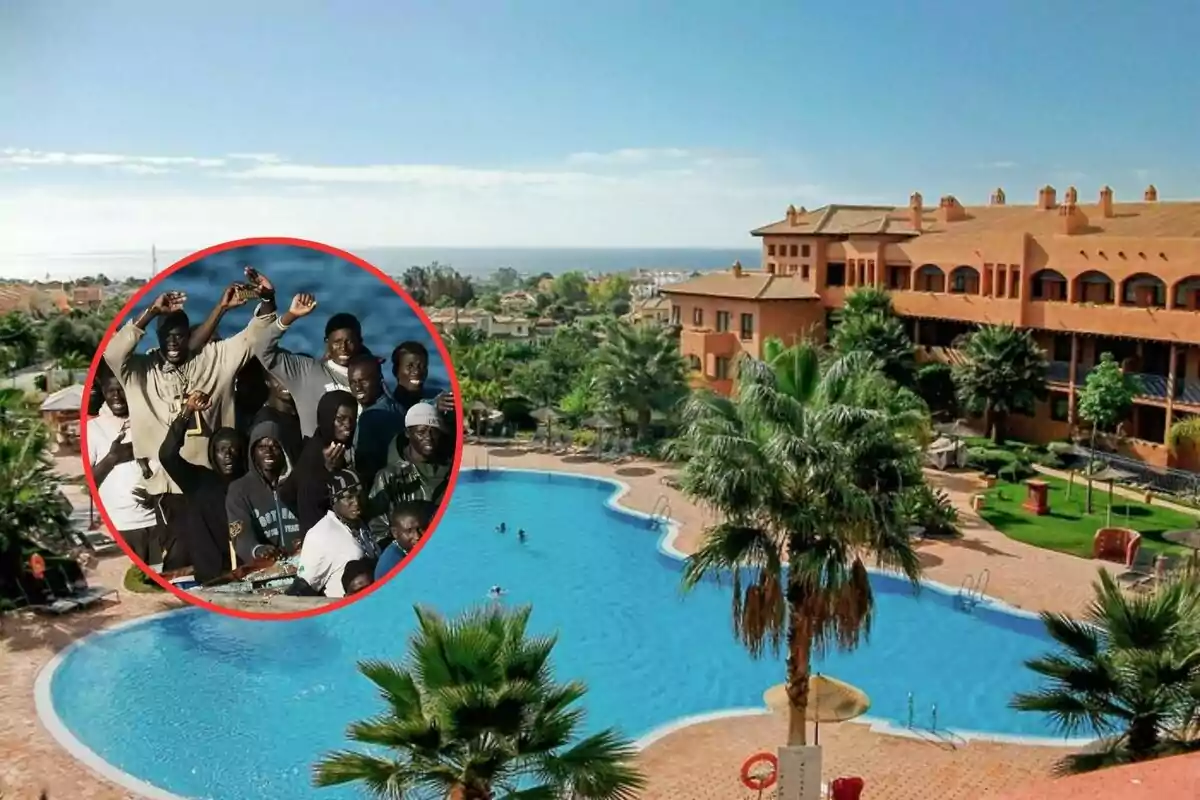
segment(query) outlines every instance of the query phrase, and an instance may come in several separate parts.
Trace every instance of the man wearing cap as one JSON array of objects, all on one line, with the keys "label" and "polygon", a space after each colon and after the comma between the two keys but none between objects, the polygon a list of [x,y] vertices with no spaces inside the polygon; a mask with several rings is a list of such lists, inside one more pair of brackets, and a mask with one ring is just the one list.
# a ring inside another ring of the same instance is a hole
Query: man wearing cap
[{"label": "man wearing cap", "polygon": [[378,539],[388,535],[391,510],[404,501],[425,500],[439,506],[447,487],[451,466],[441,445],[443,434],[441,415],[434,406],[424,403],[416,403],[405,414],[405,434],[397,436],[394,444],[388,449],[388,464],[377,475],[371,489],[367,504],[372,534]]},{"label": "man wearing cap", "polygon": [[335,471],[329,478],[328,489],[332,508],[305,536],[300,553],[297,576],[315,591],[331,597],[345,597],[342,576],[347,564],[366,558],[375,559],[379,555],[371,535],[363,521],[363,488],[358,475],[350,468]]}]

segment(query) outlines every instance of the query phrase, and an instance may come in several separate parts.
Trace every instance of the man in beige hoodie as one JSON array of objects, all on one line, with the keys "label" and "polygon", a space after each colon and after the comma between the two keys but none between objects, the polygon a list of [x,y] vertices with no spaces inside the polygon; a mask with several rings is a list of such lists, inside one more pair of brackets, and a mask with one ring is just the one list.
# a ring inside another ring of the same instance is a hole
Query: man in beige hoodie
[{"label": "man in beige hoodie", "polygon": [[[209,342],[193,353],[189,347],[190,321],[182,308],[187,296],[180,292],[165,292],[146,311],[123,326],[111,339],[103,355],[125,390],[129,406],[130,434],[135,457],[143,466],[144,489],[149,495],[177,494],[181,491],[163,470],[150,468],[148,460],[155,459],[172,421],[178,416],[189,392],[203,392],[212,400],[209,408],[198,416],[181,449],[184,460],[208,468],[208,437],[215,428],[234,426],[233,392],[235,376],[254,355],[253,340],[276,320],[273,289],[256,275],[249,285],[233,284],[223,294],[218,307],[224,312],[244,304],[250,295],[257,295],[261,302],[245,329],[229,339]],[[157,320],[158,349],[142,355],[134,351],[151,322]]]}]

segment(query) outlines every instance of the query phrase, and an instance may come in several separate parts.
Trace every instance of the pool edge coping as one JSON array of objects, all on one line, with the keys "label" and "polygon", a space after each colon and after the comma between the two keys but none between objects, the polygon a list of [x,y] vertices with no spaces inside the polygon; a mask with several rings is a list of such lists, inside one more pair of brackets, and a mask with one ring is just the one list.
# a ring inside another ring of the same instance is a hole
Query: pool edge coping
[{"label": "pool edge coping", "polygon": [[[123,770],[105,759],[77,738],[57,714],[51,689],[56,671],[70,654],[95,638],[114,634],[125,629],[178,614],[205,610],[191,605],[126,620],[79,638],[57,652],[39,669],[34,682],[34,704],[39,721],[55,741],[72,756],[102,778],[124,789],[138,793],[147,800],[197,800],[169,792]],[[605,507],[647,521],[662,520],[666,529],[657,537],[656,548],[659,553],[682,562],[688,557],[674,545],[681,533],[681,524],[673,518],[652,515],[621,503],[621,499],[632,491],[631,485],[617,478],[580,472],[512,467],[464,468],[460,472],[504,472],[542,474],[609,484],[615,489],[604,501]],[[868,726],[872,732],[909,739],[926,739],[923,733],[931,735],[943,734],[969,742],[973,741],[1057,748],[1081,748],[1093,743],[1096,739],[1066,739],[1032,736],[1028,737],[951,729],[932,731],[904,727],[891,720],[865,716],[849,722]],[[765,706],[724,709],[683,716],[659,725],[634,741],[635,748],[640,752],[669,735],[692,726],[725,719],[769,715],[773,712]],[[977,604],[1019,617],[1037,619],[1041,616],[985,594]],[[959,590],[944,583],[922,580],[919,585],[949,596],[957,595]],[[868,571],[904,580],[903,576],[894,571],[868,567]]]}]

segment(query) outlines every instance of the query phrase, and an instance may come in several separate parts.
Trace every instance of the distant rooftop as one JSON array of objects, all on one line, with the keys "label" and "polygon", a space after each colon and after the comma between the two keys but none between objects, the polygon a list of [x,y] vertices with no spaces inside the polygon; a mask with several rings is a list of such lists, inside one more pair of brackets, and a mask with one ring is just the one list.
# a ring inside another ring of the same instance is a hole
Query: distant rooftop
[{"label": "distant rooftop", "polygon": [[1084,222],[1072,235],[1085,236],[1200,238],[1200,201],[1159,201],[1157,188],[1151,185],[1145,191],[1141,202],[1119,202],[1109,187],[1101,189],[1095,202],[1081,203],[1074,187],[1069,187],[1060,199],[1054,187],[1047,186],[1037,191],[1037,202],[1029,205],[1008,204],[1004,190],[996,189],[988,205],[962,206],[954,196],[943,196],[935,206],[926,206],[920,194],[913,195],[908,206],[830,204],[813,210],[790,207],[784,219],[753,230],[752,235],[890,235],[913,236],[936,234],[955,236],[978,236],[982,234],[1015,234],[1052,235],[1062,233],[1062,218],[1068,211],[1080,213]]},{"label": "distant rooftop", "polygon": [[721,297],[734,299],[777,300],[815,299],[819,296],[808,283],[791,276],[781,276],[759,271],[745,271],[738,262],[731,270],[703,274],[686,281],[662,286],[660,292],[667,296],[678,294]]}]

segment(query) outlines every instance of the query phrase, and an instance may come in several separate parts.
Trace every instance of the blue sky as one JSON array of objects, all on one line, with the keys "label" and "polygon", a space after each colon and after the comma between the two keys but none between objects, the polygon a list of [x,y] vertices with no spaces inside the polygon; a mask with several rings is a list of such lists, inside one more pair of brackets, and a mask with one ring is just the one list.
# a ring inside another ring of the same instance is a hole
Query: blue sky
[{"label": "blue sky", "polygon": [[1200,129],[1200,4],[1180,0],[966,3],[949,0],[861,0],[849,3],[690,0],[599,3],[465,0],[325,2],[259,0],[195,3],[4,0],[0,13],[0,251],[32,253],[161,247],[197,247],[242,235],[298,235],[346,246],[742,246],[750,228],[779,218],[789,202],[812,207],[829,202],[904,203],[912,190],[982,203],[991,189],[1003,185],[1011,202],[1031,202],[1042,183],[1075,184],[1088,199],[1106,182],[1122,197],[1135,197],[1152,180],[1166,199],[1200,196],[1195,132]]}]

